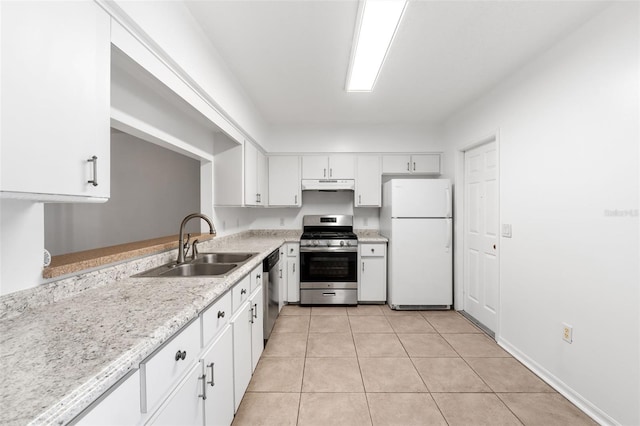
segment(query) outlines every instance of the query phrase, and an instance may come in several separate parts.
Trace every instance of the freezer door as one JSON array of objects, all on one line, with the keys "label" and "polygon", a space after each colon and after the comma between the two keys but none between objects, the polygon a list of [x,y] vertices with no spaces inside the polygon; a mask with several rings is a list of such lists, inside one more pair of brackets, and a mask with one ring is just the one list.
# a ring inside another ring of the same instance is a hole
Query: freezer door
[{"label": "freezer door", "polygon": [[451,248],[452,234],[452,219],[391,219],[391,225],[392,229],[389,244],[388,296],[390,305],[402,305],[406,306],[425,305],[452,305],[453,301],[452,288],[452,252]]},{"label": "freezer door", "polygon": [[391,217],[397,218],[430,217],[438,218],[451,217],[451,189],[449,179],[395,179],[390,181],[391,187]]}]

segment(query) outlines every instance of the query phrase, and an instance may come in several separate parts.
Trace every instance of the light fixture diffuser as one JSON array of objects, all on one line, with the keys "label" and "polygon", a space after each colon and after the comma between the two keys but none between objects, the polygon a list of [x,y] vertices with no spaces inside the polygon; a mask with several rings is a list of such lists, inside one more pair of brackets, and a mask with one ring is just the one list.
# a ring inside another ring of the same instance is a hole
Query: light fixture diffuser
[{"label": "light fixture diffuser", "polygon": [[372,91],[400,22],[402,16],[406,6],[407,0],[362,0],[359,18],[359,25],[354,39],[354,43],[347,81],[346,90],[350,92],[368,92]]}]

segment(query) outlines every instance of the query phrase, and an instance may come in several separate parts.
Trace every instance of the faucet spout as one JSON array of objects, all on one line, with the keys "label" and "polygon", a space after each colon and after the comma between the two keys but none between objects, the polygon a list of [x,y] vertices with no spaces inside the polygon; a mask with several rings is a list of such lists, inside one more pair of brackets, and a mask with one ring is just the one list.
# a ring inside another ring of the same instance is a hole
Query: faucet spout
[{"label": "faucet spout", "polygon": [[178,257],[176,262],[179,264],[185,262],[185,256],[182,247],[184,235],[184,229],[186,225],[191,219],[195,218],[199,218],[203,220],[208,224],[210,229],[209,232],[211,234],[216,234],[215,228],[210,218],[204,214],[198,213],[194,213],[186,216],[183,220],[180,226],[178,245]]}]

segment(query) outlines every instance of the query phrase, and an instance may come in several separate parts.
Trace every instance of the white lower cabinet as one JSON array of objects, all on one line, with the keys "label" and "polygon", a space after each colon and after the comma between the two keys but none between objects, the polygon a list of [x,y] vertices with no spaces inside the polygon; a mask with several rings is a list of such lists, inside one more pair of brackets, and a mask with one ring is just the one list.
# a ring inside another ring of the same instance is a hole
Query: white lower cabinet
[{"label": "white lower cabinet", "polygon": [[200,425],[204,424],[204,397],[205,377],[202,372],[202,364],[198,362],[189,370],[186,376],[175,389],[154,415],[150,419],[146,424],[174,426],[177,425]]},{"label": "white lower cabinet", "polygon": [[250,299],[250,308],[252,316],[251,325],[251,366],[252,364],[251,372],[255,371],[259,359],[264,349],[264,329],[263,327],[264,323],[263,306],[264,308],[263,291],[262,287],[259,287],[252,295]]},{"label": "white lower cabinet", "polygon": [[358,302],[385,302],[387,297],[386,268],[387,264],[386,257],[386,244],[371,244],[359,243],[360,267],[360,276],[358,290]]},{"label": "white lower cabinet", "polygon": [[112,387],[100,400],[95,403],[95,407],[86,410],[87,414],[82,413],[81,418],[77,421],[76,425],[97,426],[128,425],[138,424],[141,418],[139,397],[140,393],[140,377],[139,370],[135,370]]},{"label": "white lower cabinet", "polygon": [[206,426],[227,426],[232,423],[234,415],[234,396],[232,391],[233,387],[233,338],[231,326],[227,326],[221,334],[209,348],[205,350],[202,360],[204,368],[205,384],[204,417]]},{"label": "white lower cabinet", "polygon": [[168,341],[140,364],[140,368],[122,379],[90,407],[71,422],[84,425],[146,424],[161,425],[230,426],[264,348],[263,331],[264,304],[260,265],[201,313],[199,317],[180,330]]},{"label": "white lower cabinet", "polygon": [[287,250],[287,296],[286,300],[290,303],[296,303],[300,301],[299,276],[299,243],[287,243]]}]

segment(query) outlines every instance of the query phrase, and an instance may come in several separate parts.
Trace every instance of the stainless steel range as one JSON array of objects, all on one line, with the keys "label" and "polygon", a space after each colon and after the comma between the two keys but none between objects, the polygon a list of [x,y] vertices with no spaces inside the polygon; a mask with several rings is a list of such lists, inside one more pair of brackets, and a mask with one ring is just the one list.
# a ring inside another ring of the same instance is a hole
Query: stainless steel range
[{"label": "stainless steel range", "polygon": [[358,280],[357,271],[357,237],[353,230],[353,216],[345,215],[308,215],[303,217],[303,232],[300,242],[300,303],[304,305],[356,305]]}]

